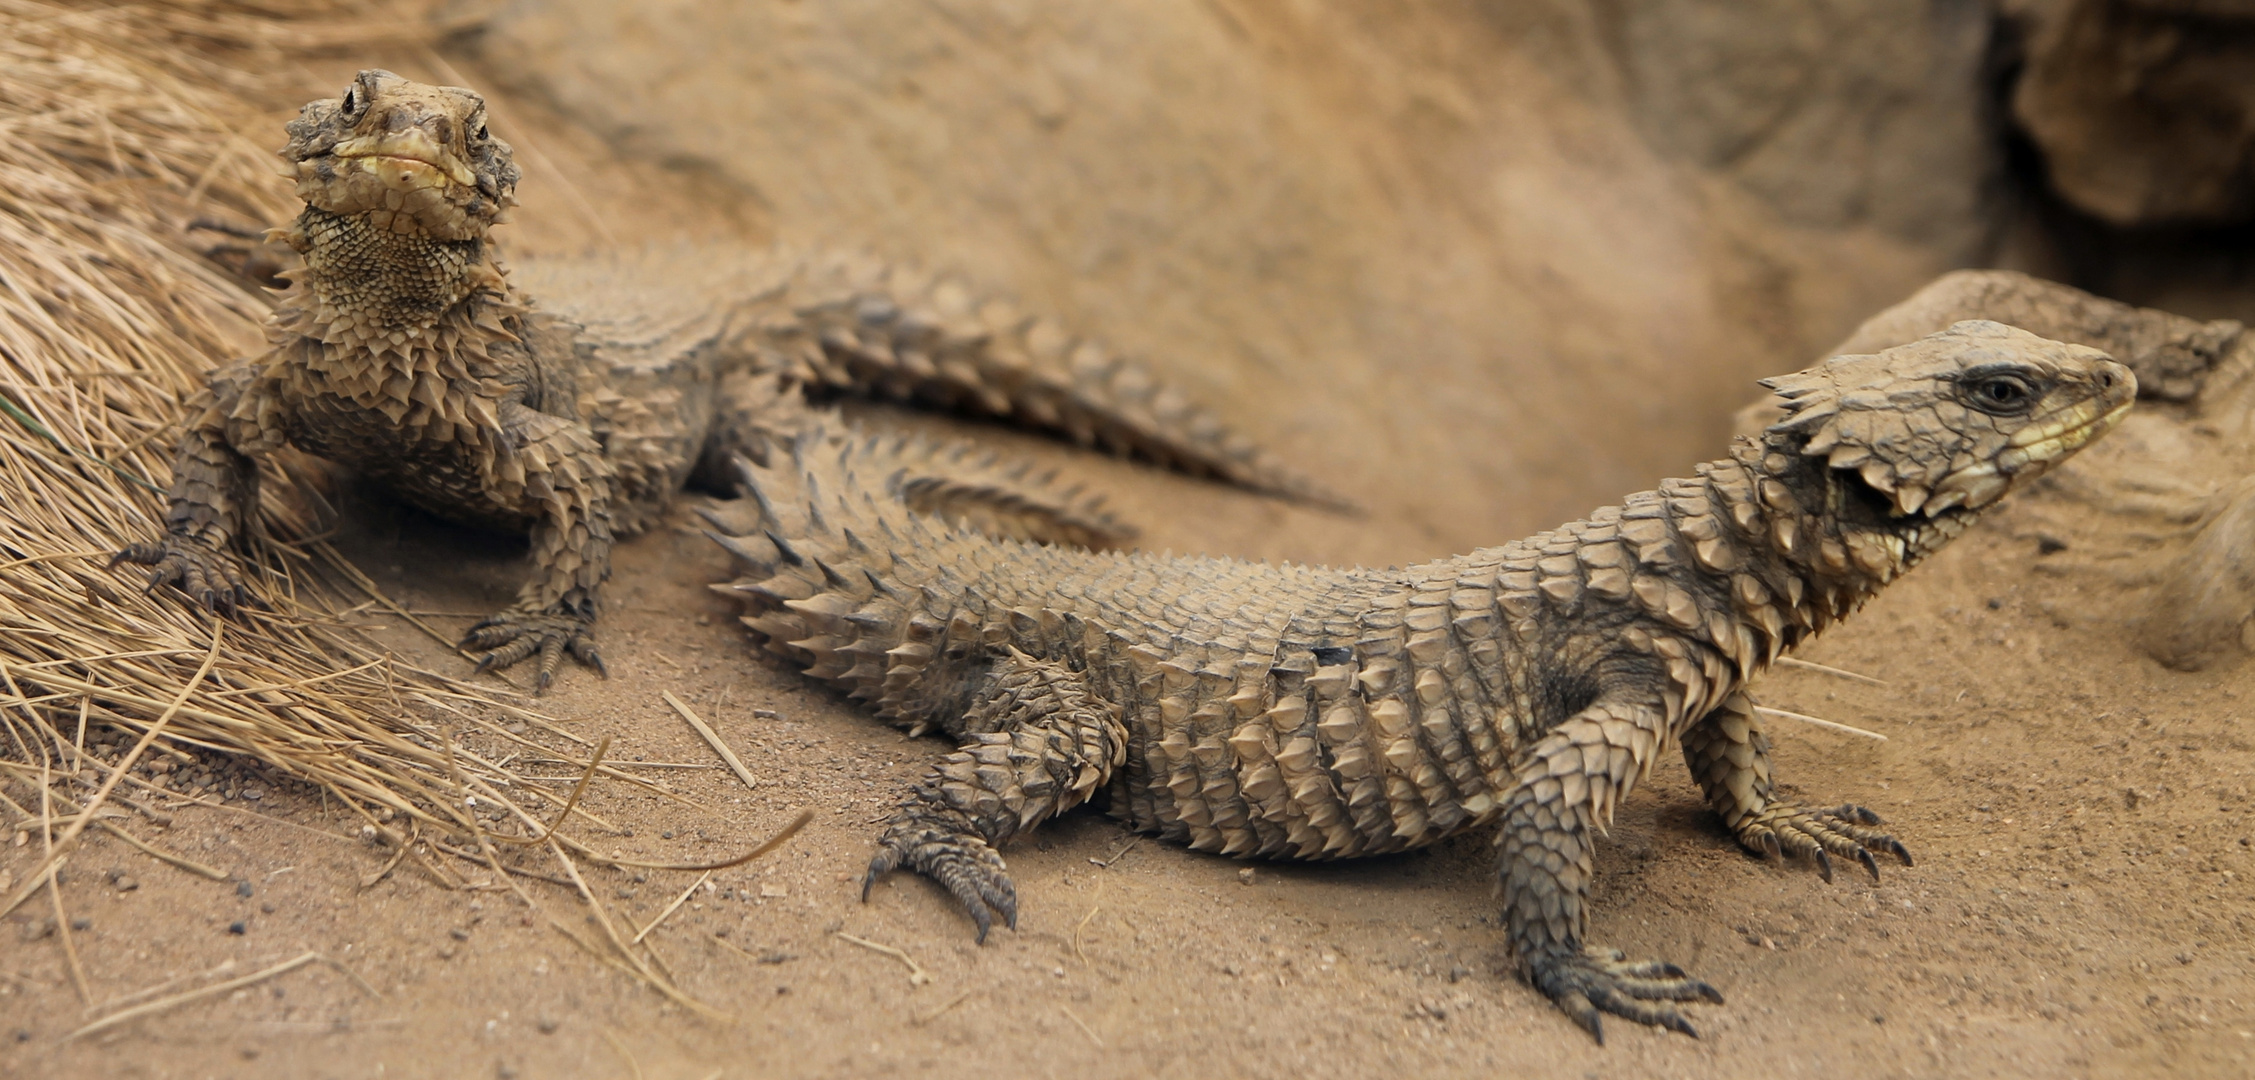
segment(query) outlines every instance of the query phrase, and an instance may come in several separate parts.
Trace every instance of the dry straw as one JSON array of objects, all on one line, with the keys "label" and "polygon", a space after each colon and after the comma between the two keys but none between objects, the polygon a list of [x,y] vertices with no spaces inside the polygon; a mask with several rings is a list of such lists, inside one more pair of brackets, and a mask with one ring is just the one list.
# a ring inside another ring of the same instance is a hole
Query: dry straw
[{"label": "dry straw", "polygon": [[[475,859],[486,870],[545,877],[498,861],[490,839],[543,837],[576,883],[567,848],[586,861],[610,861],[551,829],[565,819],[599,824],[562,786],[523,777],[501,764],[513,751],[555,762],[555,742],[576,739],[506,697],[403,664],[345,622],[355,605],[397,608],[320,540],[305,468],[269,467],[249,565],[270,608],[225,623],[172,595],[143,593],[131,568],[106,570],[109,553],[162,532],[163,496],[183,402],[213,363],[257,350],[268,300],[201,255],[185,224],[207,215],[247,225],[284,222],[297,209],[267,147],[304,92],[293,57],[336,47],[427,43],[449,29],[397,6],[347,2],[72,4],[0,0],[0,788],[28,796],[0,802],[18,814],[68,807],[73,819],[37,812],[52,854],[0,903],[11,909],[42,887],[86,826],[131,835],[115,804],[137,808],[159,788],[131,759],[240,754],[317,786],[364,817],[377,835],[409,846],[435,832],[415,858],[438,881],[455,883],[434,851]],[[648,965],[622,944],[628,966],[647,977]],[[100,750],[104,728],[123,731]]]}]

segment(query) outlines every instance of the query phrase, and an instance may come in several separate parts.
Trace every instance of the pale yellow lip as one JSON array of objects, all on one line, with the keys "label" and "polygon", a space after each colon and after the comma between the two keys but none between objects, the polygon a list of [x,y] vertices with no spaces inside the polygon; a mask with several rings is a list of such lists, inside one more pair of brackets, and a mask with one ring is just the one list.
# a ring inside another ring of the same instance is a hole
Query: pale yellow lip
[{"label": "pale yellow lip", "polygon": [[2093,441],[2110,430],[2131,410],[2135,403],[2135,398],[2129,398],[2075,433],[2081,436],[2079,440],[2068,444],[2070,449],[2079,449]]},{"label": "pale yellow lip", "polygon": [[475,176],[468,166],[440,149],[430,138],[417,129],[379,136],[365,136],[341,141],[330,151],[338,158],[383,158],[433,169],[460,185],[475,186]]}]

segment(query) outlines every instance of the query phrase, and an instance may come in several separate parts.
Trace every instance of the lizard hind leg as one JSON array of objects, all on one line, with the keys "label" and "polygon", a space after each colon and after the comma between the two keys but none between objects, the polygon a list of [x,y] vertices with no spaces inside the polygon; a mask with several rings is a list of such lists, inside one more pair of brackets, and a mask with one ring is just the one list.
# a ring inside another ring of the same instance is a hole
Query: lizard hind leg
[{"label": "lizard hind leg", "polygon": [[962,746],[931,770],[901,803],[881,835],[863,884],[863,900],[877,880],[895,868],[907,868],[934,880],[952,893],[977,925],[977,940],[983,943],[997,915],[1014,930],[1017,922],[1017,896],[997,847],[1009,838],[1087,800],[1126,759],[1126,732],[1117,706],[1093,693],[1081,675],[1060,662],[1037,659],[1011,648],[998,658],[962,721]]},{"label": "lizard hind leg", "polygon": [[1740,691],[1684,732],[1681,743],[1687,764],[1715,810],[1744,848],[1773,859],[1789,854],[1812,859],[1825,882],[1833,881],[1831,855],[1857,860],[1877,882],[1879,873],[1874,851],[1890,854],[1908,866],[1914,861],[1902,843],[1875,827],[1884,823],[1878,815],[1861,806],[1845,805],[1824,809],[1810,809],[1776,795],[1770,769],[1770,743],[1756,720],[1751,697]]}]

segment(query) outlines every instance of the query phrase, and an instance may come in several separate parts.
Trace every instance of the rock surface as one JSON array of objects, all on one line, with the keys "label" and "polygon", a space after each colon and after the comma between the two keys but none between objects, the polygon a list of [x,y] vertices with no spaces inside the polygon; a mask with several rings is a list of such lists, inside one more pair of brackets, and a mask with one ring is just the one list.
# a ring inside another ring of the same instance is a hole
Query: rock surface
[{"label": "rock surface", "polygon": [[2255,3],[2248,0],[2023,0],[2011,5],[2027,26],[2026,69],[2013,94],[2012,112],[2043,153],[2050,183],[2068,202],[2114,226],[2227,225],[2255,220]]},{"label": "rock surface", "polygon": [[[1974,97],[1984,26],[1975,5],[1832,2],[1816,7],[1633,2],[1424,5],[1379,16],[1339,3],[861,3],[748,5],[697,0],[647,10],[559,0],[511,7],[475,43],[488,72],[600,133],[622,151],[710,179],[783,239],[871,244],[888,256],[939,261],[1142,354],[1207,400],[1238,403],[1252,432],[1420,535],[1419,549],[1364,553],[1383,562],[1540,528],[1714,451],[1753,377],[1800,366],[1862,317],[1981,249],[1980,192],[1988,174]],[[1388,481],[1410,470],[1439,503],[1386,505]]]}]

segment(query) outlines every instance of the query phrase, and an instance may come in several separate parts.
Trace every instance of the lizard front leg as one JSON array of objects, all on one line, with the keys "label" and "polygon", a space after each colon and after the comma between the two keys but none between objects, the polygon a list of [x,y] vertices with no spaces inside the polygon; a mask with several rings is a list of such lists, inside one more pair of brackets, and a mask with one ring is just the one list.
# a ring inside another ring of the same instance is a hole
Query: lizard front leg
[{"label": "lizard front leg", "polygon": [[1697,1037],[1691,1023],[1665,1002],[1699,1000],[1721,1004],[1721,993],[1668,962],[1629,962],[1620,951],[1591,946],[1586,942],[1588,894],[1593,875],[1593,834],[1646,771],[1661,745],[1666,713],[1659,704],[1603,698],[1557,726],[1530,749],[1516,773],[1516,784],[1507,800],[1498,841],[1505,922],[1528,980],[1602,1043],[1601,1011]]},{"label": "lizard front leg", "polygon": [[1887,852],[1911,866],[1913,857],[1899,841],[1872,827],[1883,824],[1879,816],[1862,806],[1846,805],[1812,811],[1775,795],[1770,762],[1770,742],[1759,725],[1751,698],[1741,690],[1685,731],[1681,739],[1684,758],[1711,805],[1744,848],[1774,859],[1788,853],[1812,858],[1825,881],[1833,881],[1831,854],[1858,860],[1877,881],[1879,872],[1873,852]]},{"label": "lizard front leg", "polygon": [[965,737],[961,747],[920,780],[889,821],[864,880],[863,899],[879,876],[903,866],[940,882],[963,904],[977,926],[977,939],[983,943],[997,914],[1014,930],[1017,913],[1016,893],[996,847],[1008,838],[1087,800],[1125,760],[1126,734],[1117,706],[1093,693],[1080,674],[1057,662],[1037,660],[1013,648],[996,661],[987,684],[965,717]]},{"label": "lizard front leg", "polygon": [[256,511],[259,477],[252,454],[268,453],[282,444],[279,401],[254,364],[238,364],[211,374],[204,389],[189,402],[192,418],[176,449],[173,482],[169,491],[165,538],[157,542],[129,545],[114,555],[110,567],[127,562],[154,566],[147,579],[150,589],[174,583],[191,598],[213,610],[231,614],[241,605],[257,603],[228,548],[243,532],[248,516]]},{"label": "lizard front leg", "polygon": [[471,627],[461,647],[486,651],[478,666],[480,671],[502,669],[537,654],[540,658],[536,689],[546,690],[565,652],[601,673],[606,672],[591,629],[600,608],[599,590],[610,570],[614,494],[611,469],[586,426],[509,401],[498,411],[503,430],[488,464],[487,489],[500,502],[534,518],[531,534],[533,573],[513,606]]}]

